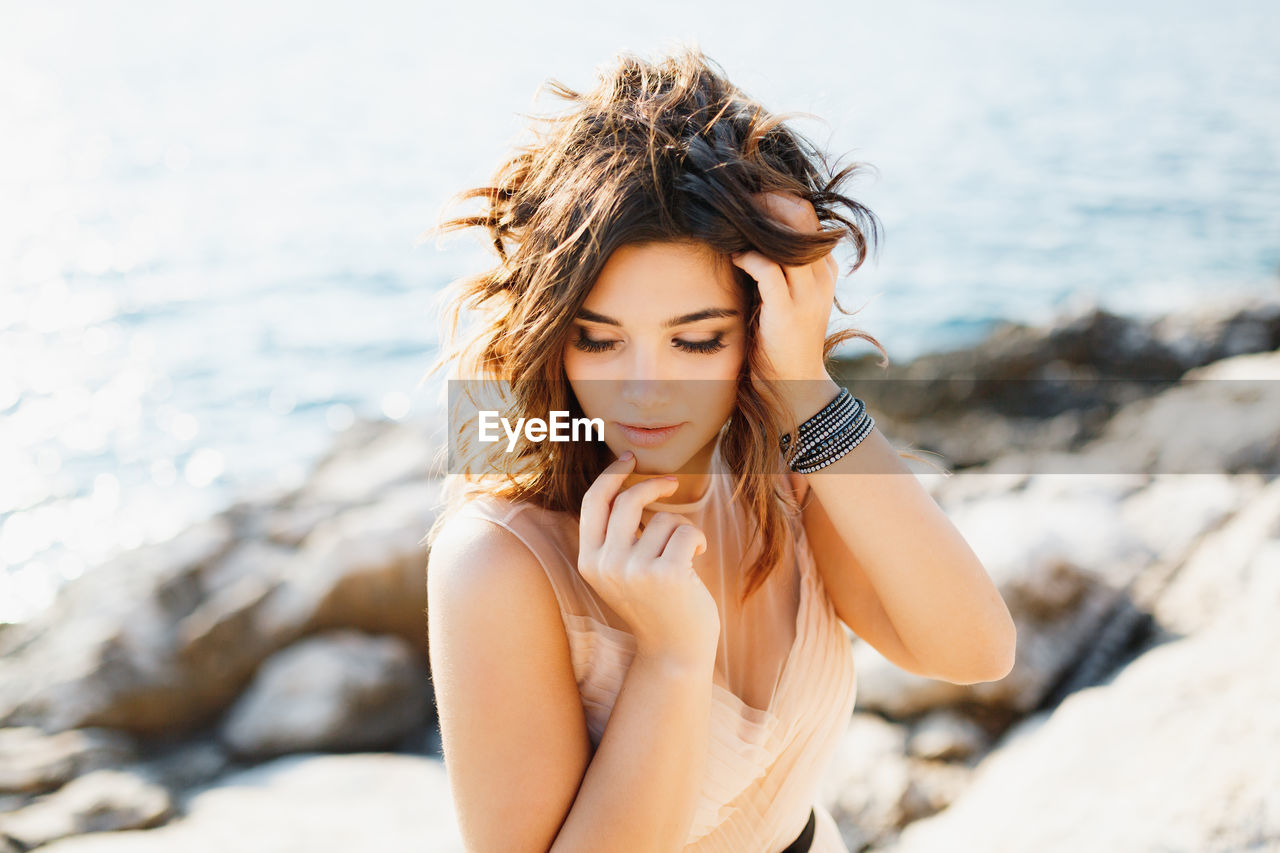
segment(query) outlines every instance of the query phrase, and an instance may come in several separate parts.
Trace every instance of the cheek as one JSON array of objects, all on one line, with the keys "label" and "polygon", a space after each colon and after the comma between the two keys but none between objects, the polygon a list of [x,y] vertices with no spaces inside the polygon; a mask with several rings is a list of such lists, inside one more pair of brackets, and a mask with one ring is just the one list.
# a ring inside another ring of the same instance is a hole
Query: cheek
[{"label": "cheek", "polygon": [[592,364],[590,358],[584,358],[584,354],[570,346],[566,346],[562,358],[562,362],[566,378],[571,382],[581,383],[591,378],[593,373]]},{"label": "cheek", "polygon": [[737,379],[746,361],[745,338],[740,334],[734,336],[733,341],[717,356],[715,369],[718,376],[725,379]]},{"label": "cheek", "polygon": [[587,371],[571,369],[570,364],[566,362],[566,376],[569,387],[584,413],[590,417],[594,413],[605,409],[603,397],[607,395],[606,383],[592,378]]}]

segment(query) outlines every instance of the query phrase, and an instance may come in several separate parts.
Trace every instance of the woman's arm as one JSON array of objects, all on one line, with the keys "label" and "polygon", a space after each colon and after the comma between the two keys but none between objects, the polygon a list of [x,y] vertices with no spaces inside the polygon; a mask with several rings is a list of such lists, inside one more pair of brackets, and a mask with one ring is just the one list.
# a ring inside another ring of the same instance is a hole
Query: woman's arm
[{"label": "woman's arm", "polygon": [[452,519],[430,550],[428,577],[429,649],[447,773],[463,839],[469,852],[672,851],[682,849],[695,815],[709,748],[714,648],[704,656],[633,658],[598,749],[592,754],[568,644],[555,595],[536,557],[513,533],[485,519]]},{"label": "woman's arm", "polygon": [[[878,430],[873,428],[864,440],[838,460],[814,473],[790,475],[804,480],[837,538],[821,531],[817,512],[805,509],[805,525],[820,572],[836,610],[856,634],[893,639],[883,627],[871,623],[878,613],[886,614],[896,637],[918,667],[905,668],[957,683],[999,680],[1013,668],[1017,631],[1005,603],[969,544]],[[801,423],[822,409],[841,389],[825,372],[822,380],[786,383],[794,423]],[[866,600],[872,589],[879,602]]]},{"label": "woman's arm", "polygon": [[628,670],[600,744],[588,768],[572,808],[551,851],[650,851],[666,853],[683,849],[696,812],[709,749],[714,657],[700,663],[636,657]]},{"label": "woman's arm", "polygon": [[[858,446],[833,463],[804,477],[837,532],[815,557],[836,609],[845,615],[885,613],[893,629],[878,632],[888,641],[895,635],[921,669],[958,684],[1001,679],[1012,668],[1017,631],[1005,604],[969,545],[878,430],[873,429]],[[730,257],[756,281],[763,302],[759,324],[762,348],[770,379],[778,381],[795,426],[823,409],[841,390],[825,370],[825,336],[836,289],[839,268],[831,252],[811,264],[784,267],[752,249]],[[770,192],[761,195],[763,212],[797,233],[822,231],[814,206],[808,201],[786,193]],[[881,603],[876,607],[863,600],[872,588]],[[860,579],[844,554],[847,548],[862,572]]]},{"label": "woman's arm", "polygon": [[802,524],[820,574],[839,618],[859,637],[900,668],[917,675],[933,678],[939,677],[923,665],[905,645],[884,608],[883,603],[857,559],[844,544],[817,496],[811,494],[802,474],[790,472],[789,482],[796,499],[802,506]]}]

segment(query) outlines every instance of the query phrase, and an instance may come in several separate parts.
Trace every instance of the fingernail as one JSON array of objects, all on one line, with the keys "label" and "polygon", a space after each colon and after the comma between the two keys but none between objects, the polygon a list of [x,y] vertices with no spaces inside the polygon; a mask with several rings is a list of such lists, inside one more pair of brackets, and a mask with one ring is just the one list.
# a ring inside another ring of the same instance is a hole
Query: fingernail
[{"label": "fingernail", "polygon": [[619,457],[620,461],[628,461],[634,458],[634,453],[628,450]]}]

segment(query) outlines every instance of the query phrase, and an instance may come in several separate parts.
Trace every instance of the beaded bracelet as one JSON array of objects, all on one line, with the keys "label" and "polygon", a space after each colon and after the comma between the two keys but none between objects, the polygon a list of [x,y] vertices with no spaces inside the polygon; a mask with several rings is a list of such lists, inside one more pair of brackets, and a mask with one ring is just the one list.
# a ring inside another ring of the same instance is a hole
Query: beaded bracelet
[{"label": "beaded bracelet", "polygon": [[780,448],[786,456],[791,449],[791,458],[803,454],[815,443],[825,437],[846,420],[853,401],[845,388],[820,411],[802,424],[796,431],[794,448],[792,447],[793,435],[789,433],[783,435],[780,440]]},{"label": "beaded bracelet", "polygon": [[860,418],[865,407],[861,400],[853,397],[846,390],[834,400],[837,405],[826,418],[809,427],[807,433],[802,433],[796,444],[795,457],[806,456],[824,447],[829,447],[832,441],[840,438],[854,421]]},{"label": "beaded bracelet", "polygon": [[786,456],[791,449],[789,461],[804,454],[815,444],[835,431],[846,422],[850,411],[854,406],[852,395],[843,387],[836,397],[831,400],[824,408],[800,425],[794,434],[794,449],[792,446],[793,434],[789,433],[783,435],[780,440],[780,448]]},{"label": "beaded bracelet", "polygon": [[[807,474],[825,467],[839,459],[864,440],[876,423],[866,409],[865,402],[851,395],[847,388],[842,388],[839,394],[823,409],[798,427],[794,438],[789,432],[780,438],[780,448],[791,470]],[[794,440],[794,453],[787,457]]]},{"label": "beaded bracelet", "polygon": [[801,473],[811,473],[824,467],[836,461],[864,440],[874,426],[874,419],[868,415],[855,430],[842,436],[843,440],[836,444],[826,453],[819,455],[812,454],[797,462],[795,470]]}]

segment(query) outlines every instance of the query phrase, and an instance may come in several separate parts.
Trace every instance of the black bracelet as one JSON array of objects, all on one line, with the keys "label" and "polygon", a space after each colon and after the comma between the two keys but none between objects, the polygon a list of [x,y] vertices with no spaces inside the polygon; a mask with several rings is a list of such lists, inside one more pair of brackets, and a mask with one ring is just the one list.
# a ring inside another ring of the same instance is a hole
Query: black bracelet
[{"label": "black bracelet", "polygon": [[842,388],[839,394],[819,412],[799,426],[794,437],[789,432],[780,438],[780,447],[790,469],[800,473],[810,473],[831,464],[861,442],[869,434],[875,423],[862,400],[852,396],[848,389]]},{"label": "black bracelet", "polygon": [[851,429],[840,438],[842,439],[826,452],[819,456],[811,454],[801,459],[794,460],[793,470],[807,474],[825,467],[841,458],[865,439],[875,424],[874,419],[868,414]]},{"label": "black bracelet", "polygon": [[846,403],[839,408],[824,422],[802,437],[797,444],[796,457],[806,456],[818,451],[843,435],[850,425],[861,418],[865,406],[860,399],[849,396]]},{"label": "black bracelet", "polygon": [[793,455],[798,455],[807,449],[803,446],[809,444],[816,435],[823,434],[841,417],[842,410],[847,409],[852,398],[847,389],[842,388],[838,394],[821,410],[798,427],[794,434],[786,433],[780,438],[780,448],[785,458],[790,450]]}]

